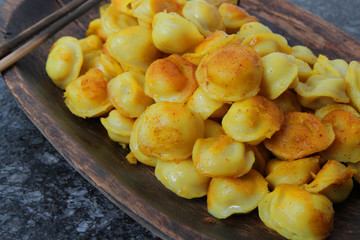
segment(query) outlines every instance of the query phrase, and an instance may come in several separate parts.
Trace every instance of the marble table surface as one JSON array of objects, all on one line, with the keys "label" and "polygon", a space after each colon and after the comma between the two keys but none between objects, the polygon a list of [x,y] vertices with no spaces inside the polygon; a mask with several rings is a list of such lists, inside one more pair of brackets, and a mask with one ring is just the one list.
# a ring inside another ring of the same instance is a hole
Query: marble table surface
[{"label": "marble table surface", "polygon": [[[137,223],[121,211],[71,167],[43,136],[27,117],[12,96],[1,76],[0,85],[0,202],[0,239],[6,240],[11,239],[157,239],[157,237]],[[333,0],[322,1],[290,0],[296,4],[323,18],[360,41],[360,0],[345,0],[341,1]],[[0,0],[0,7],[4,1]]]}]

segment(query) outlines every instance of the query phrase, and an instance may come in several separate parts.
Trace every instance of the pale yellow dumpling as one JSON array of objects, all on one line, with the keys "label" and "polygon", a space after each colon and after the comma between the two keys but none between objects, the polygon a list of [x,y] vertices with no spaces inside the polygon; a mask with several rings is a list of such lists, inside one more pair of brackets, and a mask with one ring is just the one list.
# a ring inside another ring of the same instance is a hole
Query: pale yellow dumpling
[{"label": "pale yellow dumpling", "polygon": [[360,63],[356,61],[352,61],[349,66],[349,68],[345,79],[347,84],[346,88],[346,92],[347,94],[350,98],[350,104],[359,111],[360,111]]},{"label": "pale yellow dumpling", "polygon": [[250,170],[249,173],[239,178],[213,178],[210,182],[207,199],[207,204],[208,212],[216,218],[223,219],[228,217],[233,214],[241,213],[242,214],[250,212],[256,208],[261,200],[268,192],[268,184],[261,174],[254,170]]},{"label": "pale yellow dumpling", "polygon": [[319,193],[323,194],[329,198],[332,202],[337,203],[344,201],[349,195],[353,187],[353,182],[352,177],[355,172],[351,167],[347,167],[344,165],[334,160],[329,160],[322,168],[318,173],[315,178],[311,183],[304,185],[305,190],[314,193]]},{"label": "pale yellow dumpling", "polygon": [[104,78],[102,71],[96,68],[93,68],[83,75],[74,81],[67,85],[64,95],[66,105],[74,115],[84,118],[101,116],[111,110],[113,107],[109,99],[108,100],[107,82]]},{"label": "pale yellow dumpling", "polygon": [[202,35],[206,37],[216,30],[225,30],[225,26],[223,22],[222,17],[219,12],[217,8],[213,5],[203,0],[194,0],[190,1],[187,1],[182,11],[182,15],[187,19],[194,23],[197,28]]},{"label": "pale yellow dumpling", "polygon": [[105,44],[106,48],[110,55],[114,58],[120,63],[124,70],[128,70],[132,68],[137,70],[141,70],[145,72],[148,67],[152,62],[160,57],[160,53],[155,47],[152,38],[152,33],[151,29],[146,27],[140,26],[134,26],[125,28],[114,34],[110,35]]},{"label": "pale yellow dumpling", "polygon": [[173,54],[166,58],[155,60],[149,67],[146,72],[145,85],[145,93],[152,98],[157,102],[162,102],[164,101],[185,103],[192,95],[195,90],[198,86],[195,75],[196,66],[186,60],[177,54]]},{"label": "pale yellow dumpling", "polygon": [[296,94],[294,94],[291,90],[287,90],[277,98],[272,101],[279,107],[281,111],[285,114],[289,112],[300,112],[302,108],[300,104],[297,99]]},{"label": "pale yellow dumpling", "polygon": [[106,129],[110,138],[111,139],[116,142],[122,143],[125,144],[129,144],[130,140],[131,131],[134,123],[134,119],[129,118],[122,115],[120,113],[118,110],[112,110],[106,118],[102,118],[100,119],[102,124]]},{"label": "pale yellow dumpling", "polygon": [[266,226],[276,231],[281,235],[288,239],[300,240],[301,239],[310,239],[317,240],[326,239],[329,235],[333,226],[334,211],[331,200],[322,195],[309,192],[296,185],[286,184],[281,184],[276,187],[274,191],[266,195],[259,204],[258,209],[260,218]]},{"label": "pale yellow dumpling", "polygon": [[150,157],[145,155],[139,150],[138,139],[138,132],[140,123],[143,121],[142,119],[144,115],[143,113],[139,118],[136,119],[133,126],[131,131],[129,147],[131,151],[131,155],[129,156],[132,156],[138,161],[144,164],[149,166],[154,167],[156,166],[158,160],[154,157]]},{"label": "pale yellow dumpling", "polygon": [[86,34],[86,36],[94,35],[98,36],[104,43],[106,41],[107,37],[103,29],[102,28],[101,22],[100,18],[95,18],[97,19],[92,20],[89,24]]},{"label": "pale yellow dumpling", "polygon": [[104,73],[108,80],[110,80],[115,77],[124,72],[124,71],[121,66],[107,51],[103,51],[100,56],[100,63],[102,68],[101,69]]},{"label": "pale yellow dumpling", "polygon": [[238,6],[228,3],[224,3],[219,6],[219,12],[222,18],[226,28],[226,32],[229,33],[235,33],[239,31],[242,26],[246,23],[253,22],[259,22],[259,21],[256,17],[249,14],[242,8]]},{"label": "pale yellow dumpling", "polygon": [[241,41],[235,36],[237,35],[233,34],[229,35],[222,31],[215,31],[215,32],[208,36],[201,42],[196,46],[194,51],[186,53],[182,56],[186,59],[196,65],[199,65],[201,60],[205,55],[206,54],[216,48],[222,46],[229,44],[235,44]]},{"label": "pale yellow dumpling", "polygon": [[285,115],[284,120],[279,131],[276,132],[271,138],[264,141],[265,147],[269,150],[276,156],[282,159],[293,160],[302,158],[323,150],[329,147],[335,139],[335,135],[330,123],[322,123],[314,114],[302,112],[290,112]]},{"label": "pale yellow dumpling", "polygon": [[316,110],[326,105],[336,103],[349,103],[350,100],[345,91],[346,89],[346,83],[344,79],[339,77],[331,77],[324,75],[313,75],[306,80],[306,82],[298,82],[295,87],[295,91],[297,92],[299,101],[302,106]]},{"label": "pale yellow dumpling", "polygon": [[319,74],[321,75],[325,75],[330,77],[341,78],[345,78],[346,74],[348,70],[348,65],[345,61],[341,59],[330,60],[325,56],[320,54],[317,60],[317,61],[314,65],[314,71]]},{"label": "pale yellow dumpling", "polygon": [[182,17],[179,14],[172,12],[169,13],[161,12],[155,15],[153,19],[152,26],[153,30],[152,32],[152,36],[155,46],[161,51],[168,53],[183,53],[193,48],[205,38],[201,34],[196,27],[194,23]]},{"label": "pale yellow dumpling", "polygon": [[264,68],[263,77],[260,86],[260,94],[272,100],[275,99],[288,89],[291,84],[298,74],[298,67],[295,62],[295,58],[289,55],[284,54],[282,53],[277,52],[266,55],[262,60]]},{"label": "pale yellow dumpling", "polygon": [[308,63],[300,59],[296,58],[294,58],[295,62],[298,67],[298,75],[299,81],[304,82],[311,76],[317,73],[312,69]]},{"label": "pale yellow dumpling", "polygon": [[226,135],[221,135],[217,137],[207,138],[199,138],[195,143],[192,154],[195,170],[202,175],[212,177],[239,177],[249,172],[255,160],[254,153],[245,147],[243,143],[235,141],[230,137]]},{"label": "pale yellow dumpling", "polygon": [[120,12],[113,6],[109,6],[100,17],[102,28],[106,36],[119,32],[122,29],[127,27],[139,25],[137,19],[122,12]]},{"label": "pale yellow dumpling", "polygon": [[179,14],[181,14],[181,12],[186,2],[186,0],[141,0],[139,4],[134,8],[133,13],[132,11],[133,16],[137,17],[141,22],[152,25],[153,18],[156,13],[163,12],[175,12]]},{"label": "pale yellow dumpling", "polygon": [[111,0],[111,3],[118,11],[123,12],[129,15],[133,15],[132,14],[134,10],[143,0]]},{"label": "pale yellow dumpling", "polygon": [[197,88],[186,104],[186,108],[187,107],[194,112],[198,113],[204,120],[208,118],[217,110],[221,108],[224,104],[223,102],[220,102],[212,99],[207,96],[201,89],[202,88]]},{"label": "pale yellow dumpling", "polygon": [[222,4],[224,3],[228,3],[231,4],[236,5],[238,4],[238,0],[206,0],[206,2],[210,3],[217,7],[218,7]]},{"label": "pale yellow dumpling", "polygon": [[302,185],[310,182],[313,180],[313,176],[320,170],[319,157],[315,155],[315,157],[304,158],[292,161],[286,161],[275,159],[270,160],[267,164],[265,174],[266,172],[266,179],[269,183],[269,185],[273,188],[281,184],[293,184],[301,186]]},{"label": "pale yellow dumpling", "polygon": [[316,63],[317,59],[317,58],[314,54],[308,47],[300,45],[297,45],[292,47],[292,55],[297,58],[300,59],[305,62],[311,65],[313,65]]},{"label": "pale yellow dumpling", "polygon": [[322,120],[326,115],[332,111],[339,109],[341,109],[346,111],[358,117],[360,117],[360,115],[352,106],[345,104],[330,104],[316,110],[314,114],[320,120]]},{"label": "pale yellow dumpling", "polygon": [[55,84],[60,88],[65,89],[68,84],[76,79],[79,75],[83,61],[83,55],[81,46],[79,42],[76,38],[67,36],[59,39],[55,42],[51,48],[47,59],[46,66],[46,71],[48,75]]},{"label": "pale yellow dumpling", "polygon": [[179,196],[187,199],[198,198],[202,197],[206,195],[208,190],[208,186],[211,179],[210,177],[203,176],[196,172],[194,168],[193,163],[191,159],[188,159],[180,161],[158,161],[155,168],[155,175],[158,180],[167,188]]},{"label": "pale yellow dumpling", "polygon": [[239,141],[243,142],[247,142],[251,144],[257,144],[267,138],[270,138],[274,133],[280,129],[284,116],[280,109],[276,105],[276,104],[262,96],[257,96],[232,104],[232,105],[222,121],[222,125],[226,133],[226,134]]},{"label": "pale yellow dumpling", "polygon": [[225,135],[225,133],[222,127],[218,122],[208,119],[207,118],[204,122],[205,127],[205,131],[204,138],[206,138],[217,137],[221,135]]},{"label": "pale yellow dumpling", "polygon": [[340,162],[350,162],[355,163],[360,161],[360,149],[359,145],[360,141],[360,117],[348,111],[341,109],[337,109],[330,112],[323,117],[322,120],[323,123],[331,124],[335,134],[335,140],[328,148],[321,152],[322,156],[328,159],[336,160]]},{"label": "pale yellow dumpling", "polygon": [[182,103],[162,102],[159,103],[156,103],[147,108],[140,120],[137,136],[138,148],[144,155],[157,158],[164,161],[171,161],[187,159],[191,156],[193,147],[197,139],[204,137],[204,123],[201,117],[187,109]]},{"label": "pale yellow dumpling", "polygon": [[86,73],[89,69],[94,68],[98,68],[102,71],[101,67],[100,58],[102,51],[100,50],[95,50],[83,54],[83,62],[79,76],[80,75],[82,75]]},{"label": "pale yellow dumpling", "polygon": [[259,55],[253,50],[251,48],[238,45],[226,45],[217,48],[204,56],[199,65],[196,71],[196,78],[201,89],[205,92],[208,97],[218,101],[227,102],[237,101],[254,96],[258,93],[263,71],[263,65]]},{"label": "pale yellow dumpling", "polygon": [[281,52],[286,54],[290,54],[292,53],[292,49],[288,44],[286,39],[282,36],[278,34],[272,33],[259,33],[248,36],[244,39],[242,43],[243,46],[248,46],[252,48],[262,57],[274,52]]},{"label": "pale yellow dumpling", "polygon": [[135,118],[140,116],[144,112],[146,108],[154,102],[153,99],[145,95],[143,86],[144,78],[145,78],[143,74],[136,72],[131,71],[129,72],[125,72],[110,80],[110,81],[107,87],[108,89],[109,98],[114,107],[123,115],[131,118]]},{"label": "pale yellow dumpling", "polygon": [[268,33],[272,33],[271,29],[264,25],[264,24],[257,22],[250,22],[241,26],[240,30],[236,34],[238,38],[242,40],[242,41],[250,36],[255,35],[253,34]]}]

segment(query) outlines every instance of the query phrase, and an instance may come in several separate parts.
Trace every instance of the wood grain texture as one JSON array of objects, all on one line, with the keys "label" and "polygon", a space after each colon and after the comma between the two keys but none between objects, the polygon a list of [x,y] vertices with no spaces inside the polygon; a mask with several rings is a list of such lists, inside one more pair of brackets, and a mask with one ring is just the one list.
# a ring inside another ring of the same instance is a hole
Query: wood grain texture
[{"label": "wood grain texture", "polygon": [[[113,202],[137,221],[159,236],[165,239],[281,239],[277,233],[265,227],[257,215],[257,211],[247,215],[233,216],[224,220],[216,220],[215,224],[209,223],[203,220],[211,216],[206,211],[206,199],[188,200],[180,198],[162,186],[154,176],[152,168],[139,164],[135,166],[128,163],[124,157],[128,151],[109,139],[106,132],[97,119],[84,120],[76,117],[69,112],[63,102],[62,91],[55,86],[47,76],[44,68],[47,55],[52,43],[61,36],[70,35],[80,38],[84,36],[84,32],[89,21],[97,16],[97,8],[93,11],[72,23],[10,69],[4,73],[5,80],[11,91],[28,116],[40,130],[69,163]],[[294,6],[286,1],[272,0],[267,1],[263,0],[246,1],[242,0],[240,5],[270,25],[273,30],[286,36],[293,45],[299,43],[309,46],[318,53],[323,53],[331,57],[341,57],[351,61],[360,55],[358,51],[360,44],[348,35],[315,16],[304,10]],[[26,0],[9,0],[0,11],[0,23],[5,32],[11,32],[8,38],[28,27],[39,20],[39,15],[44,16],[58,9],[61,4],[70,1]],[[360,203],[359,187],[357,184],[349,199],[344,203],[335,206],[335,220],[334,229],[330,239],[355,239],[360,233],[360,213],[358,207]],[[35,6],[46,6],[41,8],[42,13],[33,14]],[[26,15],[27,21],[23,20]]]}]

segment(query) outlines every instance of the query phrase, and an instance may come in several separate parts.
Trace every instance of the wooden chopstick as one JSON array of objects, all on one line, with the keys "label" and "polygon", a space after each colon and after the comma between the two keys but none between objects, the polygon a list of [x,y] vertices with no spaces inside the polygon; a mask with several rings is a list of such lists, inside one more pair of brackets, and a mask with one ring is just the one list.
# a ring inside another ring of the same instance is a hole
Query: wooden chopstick
[{"label": "wooden chopstick", "polygon": [[[39,21],[46,23],[41,23],[43,31],[36,35],[37,31],[27,29],[23,32],[29,32],[32,34],[29,36],[36,36],[34,38],[25,43],[14,51],[5,57],[0,60],[0,72],[2,72],[9,67],[28,54],[43,43],[50,37],[74,20],[88,11],[97,4],[103,0],[75,0],[73,2],[72,8],[68,7],[69,3],[64,7],[56,11],[53,15],[57,15],[57,21],[53,19],[55,17],[51,17],[51,21],[48,22],[43,20]],[[67,14],[57,14],[60,10],[62,12],[66,10],[71,12]],[[25,39],[24,41],[30,38],[19,37]],[[66,6],[68,8],[63,10]],[[50,17],[51,15],[45,18],[45,19]],[[76,4],[79,7],[75,7]],[[26,33],[27,36],[30,33]]]},{"label": "wooden chopstick", "polygon": [[13,49],[29,39],[42,30],[56,21],[61,18],[68,13],[72,11],[80,5],[87,0],[73,0],[73,1],[56,11],[50,15],[39,21],[39,22],[25,30],[7,42],[1,46],[0,47],[0,58],[1,58],[13,50]]}]

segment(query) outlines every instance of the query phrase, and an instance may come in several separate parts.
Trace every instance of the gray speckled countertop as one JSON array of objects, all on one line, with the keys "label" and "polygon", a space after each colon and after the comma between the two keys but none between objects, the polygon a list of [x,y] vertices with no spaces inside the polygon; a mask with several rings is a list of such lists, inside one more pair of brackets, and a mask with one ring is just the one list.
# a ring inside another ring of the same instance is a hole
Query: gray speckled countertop
[{"label": "gray speckled countertop", "polygon": [[[151,239],[157,238],[125,214],[108,200],[69,165],[42,135],[26,116],[17,104],[4,82],[0,80],[0,167],[0,239]],[[333,0],[324,1],[290,0],[296,4],[312,12],[352,35],[356,39],[360,40],[360,0],[345,0],[341,1]],[[4,1],[0,0],[0,7]]]}]

